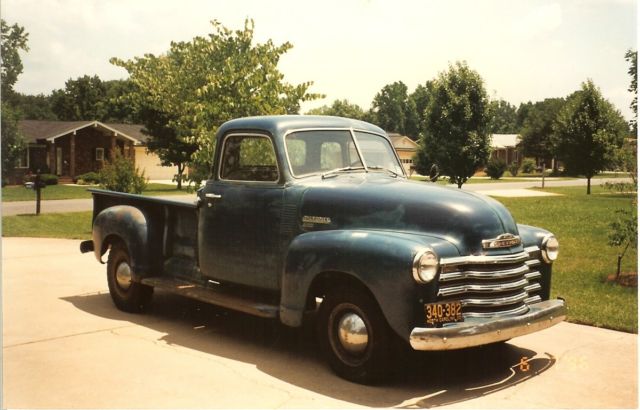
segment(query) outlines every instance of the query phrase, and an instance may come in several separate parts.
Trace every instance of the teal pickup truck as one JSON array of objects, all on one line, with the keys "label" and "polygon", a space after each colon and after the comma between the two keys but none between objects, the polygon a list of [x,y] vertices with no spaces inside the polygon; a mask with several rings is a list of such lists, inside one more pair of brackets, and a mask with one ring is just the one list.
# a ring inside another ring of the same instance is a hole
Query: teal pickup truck
[{"label": "teal pickup truck", "polygon": [[320,345],[336,374],[353,381],[367,383],[383,378],[390,361],[389,345],[397,339],[417,350],[449,350],[494,343],[547,328],[565,319],[566,309],[563,300],[550,300],[552,265],[558,254],[558,240],[545,229],[517,224],[503,205],[488,197],[430,183],[409,181],[385,131],[368,123],[337,117],[309,116],[270,116],[236,119],[218,128],[215,156],[209,179],[197,194],[197,201],[191,204],[94,189],[93,240],[81,243],[81,252],[93,251],[100,262],[109,249],[106,277],[115,306],[127,312],[141,312],[150,303],[154,287],[257,316],[278,320],[287,326],[298,327],[307,317],[316,320]]}]

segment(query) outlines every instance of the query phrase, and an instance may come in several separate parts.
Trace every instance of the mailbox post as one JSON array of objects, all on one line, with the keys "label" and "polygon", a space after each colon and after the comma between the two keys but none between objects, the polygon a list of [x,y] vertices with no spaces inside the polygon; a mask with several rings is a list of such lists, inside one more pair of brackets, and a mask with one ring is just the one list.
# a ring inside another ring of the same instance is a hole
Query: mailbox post
[{"label": "mailbox post", "polygon": [[35,177],[34,182],[25,182],[25,188],[35,190],[36,194],[36,215],[40,215],[41,205],[41,189],[47,186],[41,179],[40,170],[38,170]]}]

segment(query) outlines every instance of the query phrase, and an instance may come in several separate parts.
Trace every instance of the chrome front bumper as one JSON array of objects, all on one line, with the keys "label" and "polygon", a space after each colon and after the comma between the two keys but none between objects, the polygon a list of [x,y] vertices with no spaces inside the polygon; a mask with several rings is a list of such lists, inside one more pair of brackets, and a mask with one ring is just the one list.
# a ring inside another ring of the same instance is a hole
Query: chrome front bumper
[{"label": "chrome front bumper", "polygon": [[503,341],[547,328],[566,319],[566,308],[563,300],[549,300],[529,305],[529,313],[511,317],[479,319],[472,318],[467,321],[440,328],[414,328],[410,336],[410,344],[414,350],[430,350],[434,351],[459,349]]}]

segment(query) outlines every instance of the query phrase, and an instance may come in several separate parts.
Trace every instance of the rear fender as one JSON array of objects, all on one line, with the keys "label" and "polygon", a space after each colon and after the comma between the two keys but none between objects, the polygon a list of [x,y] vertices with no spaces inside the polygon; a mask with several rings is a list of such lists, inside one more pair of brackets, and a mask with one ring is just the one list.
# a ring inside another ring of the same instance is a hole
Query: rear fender
[{"label": "rear fender", "polygon": [[93,224],[93,235],[94,253],[99,262],[104,263],[102,257],[115,241],[122,241],[127,246],[131,260],[134,280],[139,280],[150,270],[149,249],[148,219],[144,213],[136,207],[124,205],[117,205],[102,210],[95,218]]}]

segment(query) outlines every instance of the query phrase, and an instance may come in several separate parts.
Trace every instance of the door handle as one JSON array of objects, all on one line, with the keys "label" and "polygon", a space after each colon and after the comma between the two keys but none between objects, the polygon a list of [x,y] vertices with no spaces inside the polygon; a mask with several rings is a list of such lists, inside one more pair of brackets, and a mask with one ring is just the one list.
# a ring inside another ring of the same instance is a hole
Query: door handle
[{"label": "door handle", "polygon": [[208,199],[221,199],[222,197],[222,195],[211,193],[206,193],[205,196]]}]

